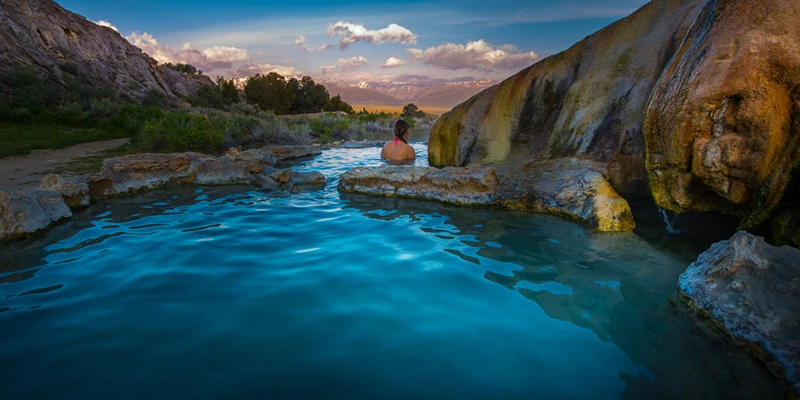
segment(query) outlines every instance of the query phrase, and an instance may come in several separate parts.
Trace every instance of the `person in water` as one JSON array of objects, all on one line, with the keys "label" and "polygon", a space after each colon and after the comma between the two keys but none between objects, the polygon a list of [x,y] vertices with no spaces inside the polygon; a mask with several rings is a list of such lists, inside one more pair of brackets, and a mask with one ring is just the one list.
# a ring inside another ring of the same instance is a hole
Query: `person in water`
[{"label": "person in water", "polygon": [[381,157],[388,162],[393,163],[400,163],[413,162],[416,158],[416,154],[414,148],[408,144],[408,140],[410,133],[410,126],[408,122],[401,119],[396,122],[394,129],[394,139],[385,144],[381,152]]}]

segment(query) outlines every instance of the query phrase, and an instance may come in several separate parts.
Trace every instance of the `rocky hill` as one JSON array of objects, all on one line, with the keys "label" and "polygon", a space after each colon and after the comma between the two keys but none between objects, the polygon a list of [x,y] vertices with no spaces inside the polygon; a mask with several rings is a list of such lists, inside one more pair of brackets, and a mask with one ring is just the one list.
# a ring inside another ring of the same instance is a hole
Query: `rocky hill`
[{"label": "rocky hill", "polygon": [[131,44],[117,32],[109,28],[100,26],[79,15],[66,10],[51,0],[2,0],[0,7],[0,73],[20,68],[30,68],[54,79],[78,78],[98,86],[110,88],[129,98],[142,98],[151,88],[173,96],[187,96],[193,94],[201,84],[213,85],[210,78],[202,76],[190,76],[159,66],[156,61]]},{"label": "rocky hill", "polygon": [[563,159],[601,173],[618,193],[627,198],[652,195],[660,206],[677,212],[714,210],[738,216],[746,228],[764,222],[782,198],[800,157],[800,27],[800,1],[768,0],[655,0],[626,18],[604,28],[565,51],[541,61],[472,98],[442,116],[431,132],[429,148],[430,164],[438,166],[496,165],[525,167],[537,172],[536,163]]}]

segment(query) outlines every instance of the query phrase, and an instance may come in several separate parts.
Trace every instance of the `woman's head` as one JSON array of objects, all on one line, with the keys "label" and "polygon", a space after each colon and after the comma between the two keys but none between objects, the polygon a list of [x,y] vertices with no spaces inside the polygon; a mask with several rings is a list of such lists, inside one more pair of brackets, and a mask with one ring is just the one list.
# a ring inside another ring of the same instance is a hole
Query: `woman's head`
[{"label": "woman's head", "polygon": [[404,138],[405,135],[409,132],[410,128],[410,124],[406,121],[401,119],[396,122],[394,129],[394,136],[400,138]]}]

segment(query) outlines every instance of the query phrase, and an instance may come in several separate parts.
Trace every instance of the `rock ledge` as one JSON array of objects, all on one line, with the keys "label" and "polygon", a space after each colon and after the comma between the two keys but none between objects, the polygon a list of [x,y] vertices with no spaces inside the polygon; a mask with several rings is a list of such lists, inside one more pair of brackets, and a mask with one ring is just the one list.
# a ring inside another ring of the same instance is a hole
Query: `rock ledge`
[{"label": "rock ledge", "polygon": [[800,250],[786,246],[780,247],[771,246],[760,238],[739,230],[731,239],[714,244],[705,252],[679,277],[678,290],[692,309],[710,320],[713,325],[740,345],[764,361],[773,373],[788,384],[790,392],[795,397],[800,396],[800,308]]}]

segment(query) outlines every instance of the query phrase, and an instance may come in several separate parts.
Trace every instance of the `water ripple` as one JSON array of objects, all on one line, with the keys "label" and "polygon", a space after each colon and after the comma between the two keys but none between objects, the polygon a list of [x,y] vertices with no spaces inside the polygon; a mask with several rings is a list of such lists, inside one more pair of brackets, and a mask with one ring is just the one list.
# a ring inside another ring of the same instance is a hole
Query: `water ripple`
[{"label": "water ripple", "polygon": [[[280,397],[432,398],[515,398],[780,397],[780,386],[748,358],[695,328],[668,302],[684,263],[631,234],[603,235],[556,217],[517,212],[455,207],[431,202],[341,194],[336,189],[339,174],[354,166],[381,165],[377,149],[333,149],[316,158],[293,163],[292,169],[321,172],[330,179],[325,189],[306,193],[267,193],[242,187],[175,187],[97,203],[40,238],[0,255],[0,363],[13,366],[0,373],[0,398]],[[424,147],[418,145],[418,165],[427,165]]]}]

